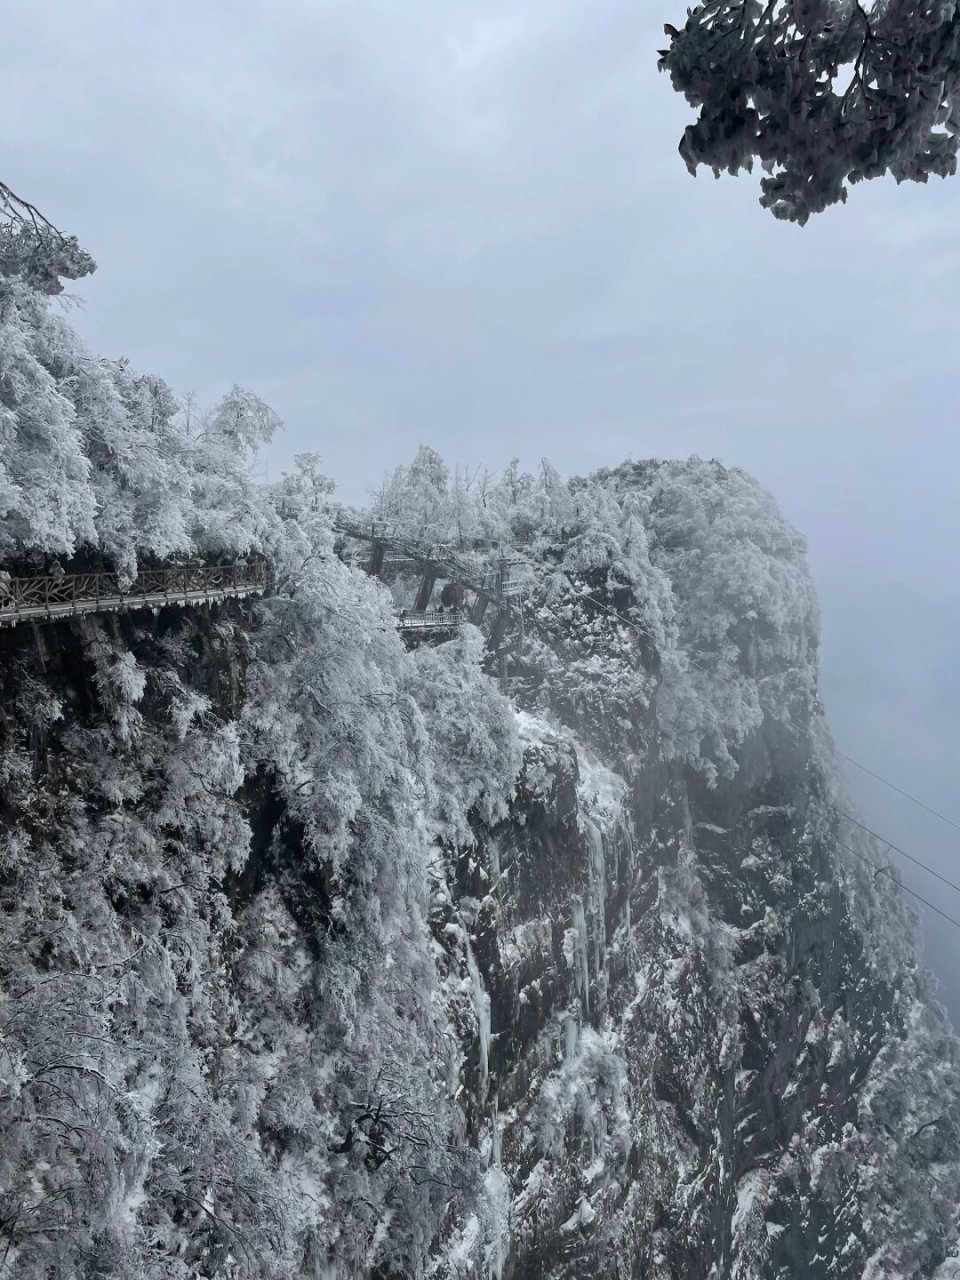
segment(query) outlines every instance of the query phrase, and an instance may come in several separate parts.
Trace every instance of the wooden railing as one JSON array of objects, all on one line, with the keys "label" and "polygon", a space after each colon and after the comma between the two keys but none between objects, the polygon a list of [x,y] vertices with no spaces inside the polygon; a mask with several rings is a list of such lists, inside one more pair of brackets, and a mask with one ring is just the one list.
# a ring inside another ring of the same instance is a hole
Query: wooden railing
[{"label": "wooden railing", "polygon": [[363,524],[339,514],[333,523],[336,530],[350,537],[367,542],[382,542],[394,552],[421,565],[433,565],[452,581],[475,592],[487,594],[492,590],[484,576],[484,566],[478,556],[465,556],[446,545],[419,540],[382,522]]},{"label": "wooden railing", "polygon": [[266,585],[266,563],[260,560],[253,563],[235,563],[223,566],[198,565],[145,570],[128,583],[111,573],[68,574],[52,572],[42,577],[12,578],[0,573],[0,626],[11,626],[23,621],[79,614],[158,607],[168,604],[180,606],[217,599],[239,597],[261,593]]},{"label": "wooden railing", "polygon": [[396,616],[396,624],[399,631],[452,631],[458,629],[465,620],[465,615],[458,610],[432,610],[421,613],[411,612],[402,612]]}]

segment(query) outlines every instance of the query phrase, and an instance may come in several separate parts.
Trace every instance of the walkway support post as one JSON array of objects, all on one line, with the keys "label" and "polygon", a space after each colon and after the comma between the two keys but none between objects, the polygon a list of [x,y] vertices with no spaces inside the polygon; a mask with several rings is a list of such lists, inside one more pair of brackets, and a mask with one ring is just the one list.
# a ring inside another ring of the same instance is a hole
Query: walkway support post
[{"label": "walkway support post", "polygon": [[414,612],[425,612],[438,576],[438,569],[432,565],[427,565],[414,606]]},{"label": "walkway support post", "polygon": [[478,593],[474,603],[469,612],[469,620],[473,625],[478,626],[482,620],[490,603],[490,597],[484,593]]},{"label": "walkway support post", "polygon": [[378,577],[382,569],[387,548],[386,541],[377,540],[372,543],[370,559],[367,566],[366,572],[371,576]]}]

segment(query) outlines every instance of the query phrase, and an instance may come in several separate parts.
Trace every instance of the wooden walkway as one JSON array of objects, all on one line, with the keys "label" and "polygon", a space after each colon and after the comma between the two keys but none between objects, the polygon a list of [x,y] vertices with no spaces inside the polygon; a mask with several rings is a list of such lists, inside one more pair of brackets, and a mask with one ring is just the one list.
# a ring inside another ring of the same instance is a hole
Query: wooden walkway
[{"label": "wooden walkway", "polygon": [[491,605],[497,616],[509,612],[514,604],[515,584],[506,584],[509,562],[502,553],[492,561],[491,551],[461,553],[446,545],[419,540],[378,521],[365,524],[350,518],[341,512],[335,518],[334,529],[348,537],[371,545],[371,552],[365,567],[367,574],[379,578],[387,561],[388,550],[395,559],[416,565],[422,574],[422,580],[413,609],[414,614],[426,613],[435,583],[444,579],[474,594],[474,602],[463,618],[478,626]]},{"label": "wooden walkway", "polygon": [[429,632],[434,633],[451,633],[457,631],[465,620],[465,616],[462,612],[454,610],[433,610],[422,613],[413,613],[403,611],[395,616],[398,630],[403,633]]},{"label": "wooden walkway", "polygon": [[[20,623],[99,613],[188,606],[261,594],[266,586],[266,565],[261,561],[254,565],[198,566],[143,571],[126,587],[115,574],[103,573],[49,575],[27,578],[0,578],[0,628],[16,626]],[[396,628],[412,642],[419,636],[454,634],[466,618],[458,609],[415,611],[402,610],[395,615]]]},{"label": "wooden walkway", "polygon": [[[261,558],[249,563],[242,561],[220,566],[196,565],[144,570],[128,584],[111,572],[64,573],[55,561],[54,570],[43,576],[13,578],[0,568],[0,630],[22,624],[90,614],[191,606],[262,594],[267,587],[268,567]],[[335,528],[350,537],[373,545],[367,572],[378,576],[389,548],[399,564],[419,571],[423,577],[414,606],[395,613],[395,626],[408,643],[454,635],[468,620],[475,625],[492,620],[487,647],[496,652],[500,648],[513,603],[515,584],[505,581],[507,561],[501,557],[495,572],[481,555],[463,555],[446,546],[422,542],[376,525],[363,526],[340,516]],[[428,607],[437,579],[453,582],[460,588],[460,605],[447,608]],[[468,609],[463,603],[463,588],[473,592],[474,600]]]},{"label": "wooden walkway", "polygon": [[266,586],[266,564],[260,561],[252,565],[236,563],[228,566],[196,566],[142,571],[128,586],[111,573],[63,574],[29,578],[0,578],[0,627],[11,627],[27,621],[40,621],[92,613],[156,609],[167,606],[181,607],[261,594]]}]

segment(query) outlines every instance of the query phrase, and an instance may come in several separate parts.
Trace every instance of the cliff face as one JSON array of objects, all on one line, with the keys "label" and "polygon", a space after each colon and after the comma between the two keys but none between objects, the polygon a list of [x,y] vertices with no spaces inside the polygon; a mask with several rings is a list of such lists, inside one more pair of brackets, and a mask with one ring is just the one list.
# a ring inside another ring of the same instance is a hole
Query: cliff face
[{"label": "cliff face", "polygon": [[[915,964],[910,916],[872,849],[842,825],[843,801],[815,695],[815,618],[796,548],[748,553],[782,592],[727,619],[730,573],[705,551],[748,481],[694,463],[672,473],[714,507],[699,536],[690,510],[675,539],[672,614],[649,612],[665,562],[650,550],[643,613],[636,584],[601,550],[546,540],[528,585],[534,619],[518,709],[481,673],[479,636],[405,654],[394,637],[380,589],[333,558],[324,516],[315,579],[258,604],[60,623],[2,632],[2,982],[0,1276],[68,1276],[577,1277],[590,1274],[628,1279],[933,1276],[956,1241],[960,1080],[956,1045]],[[659,476],[651,470],[600,479],[617,501]]]},{"label": "cliff face", "polygon": [[477,906],[471,941],[490,1000],[489,1076],[472,1066],[471,1084],[513,1190],[507,1277],[813,1277],[929,1274],[941,1259],[957,1186],[954,1149],[956,1050],[940,1013],[926,1005],[923,980],[911,966],[882,953],[852,909],[820,796],[829,783],[816,770],[759,750],[754,775],[711,792],[676,769],[660,767],[654,787],[617,788],[607,772],[580,755],[581,775],[569,746],[538,731],[528,746],[513,822],[495,831],[483,861],[457,865],[456,890]]},{"label": "cliff face", "polygon": [[[477,847],[448,858],[449,900],[431,922],[454,971],[471,973],[477,1033],[464,1041],[470,1132],[492,1167],[502,1170],[509,1225],[485,1262],[506,1277],[865,1277],[930,1275],[956,1246],[958,1048],[912,951],[913,924],[889,867],[850,822],[816,688],[817,617],[799,541],[745,477],[695,462],[631,465],[570,487],[592,511],[587,530],[544,480],[538,545],[526,554],[532,623],[518,671],[523,766],[508,821],[479,835]],[[469,1274],[470,1228],[454,1238],[438,1274]]]},{"label": "cliff face", "polygon": [[491,544],[517,543],[511,699],[484,673],[484,636],[469,626],[448,643],[406,652],[397,635],[390,594],[337,555],[328,483],[308,456],[274,487],[254,482],[251,455],[278,423],[266,406],[238,388],[196,429],[161,382],[91,357],[22,265],[40,250],[0,233],[0,553],[16,571],[45,573],[55,555],[69,572],[107,563],[129,580],[144,561],[261,554],[271,566],[271,590],[259,602],[91,617],[0,631],[0,1272],[1,1280],[293,1280],[615,1277],[622,1280],[950,1277],[958,1234],[960,1078],[956,1045],[916,966],[911,918],[880,854],[850,821],[817,697],[816,608],[801,541],[750,478],[711,463],[643,463],[565,483],[550,469],[466,481],[427,449],[386,483],[372,516],[473,555]]}]

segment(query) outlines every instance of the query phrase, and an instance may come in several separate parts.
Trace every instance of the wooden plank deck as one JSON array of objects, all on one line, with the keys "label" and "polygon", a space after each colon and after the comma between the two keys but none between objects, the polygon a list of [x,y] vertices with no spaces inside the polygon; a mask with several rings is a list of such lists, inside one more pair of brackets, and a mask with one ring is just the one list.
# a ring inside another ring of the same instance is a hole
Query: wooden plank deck
[{"label": "wooden plank deck", "polygon": [[240,598],[262,594],[266,585],[266,565],[260,562],[253,565],[237,564],[222,566],[179,566],[175,568],[144,571],[125,587],[115,575],[106,573],[70,574],[61,573],[31,578],[0,577],[0,627],[12,627],[24,622],[41,621],[88,614],[161,608],[165,606],[186,607],[232,598]]},{"label": "wooden plank deck", "polygon": [[423,613],[408,613],[395,615],[397,628],[401,631],[457,631],[465,619],[461,612],[452,611],[441,614],[437,610]]},{"label": "wooden plank deck", "polygon": [[255,587],[238,587],[192,592],[113,595],[109,596],[19,607],[0,604],[0,627],[14,626],[21,622],[105,612],[122,612],[143,609],[156,609],[166,606],[183,607],[230,598],[242,598],[262,593],[263,586]]}]

